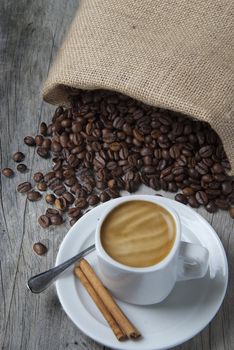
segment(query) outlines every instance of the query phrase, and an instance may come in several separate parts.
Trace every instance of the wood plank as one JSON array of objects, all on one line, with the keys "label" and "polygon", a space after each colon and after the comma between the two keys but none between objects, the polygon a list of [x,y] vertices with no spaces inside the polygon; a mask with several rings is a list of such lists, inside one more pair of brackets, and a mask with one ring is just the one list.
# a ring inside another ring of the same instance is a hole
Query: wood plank
[{"label": "wood plank", "polygon": [[[48,162],[35,156],[35,150],[24,145],[22,141],[23,137],[35,133],[42,120],[49,121],[53,108],[42,102],[40,92],[41,84],[46,77],[50,66],[61,43],[78,6],[78,0],[42,0],[38,1],[28,0],[2,0],[0,14],[0,65],[1,69],[0,102],[0,128],[1,134],[0,143],[0,167],[10,166],[17,167],[9,157],[17,150],[22,150],[26,155],[25,163],[29,166],[29,171],[26,175],[18,174],[13,179],[1,178],[0,195],[0,277],[0,348],[8,350],[66,349],[97,350],[107,348],[95,343],[80,332],[67,317],[61,307],[53,287],[43,294],[39,295],[32,295],[25,287],[25,281],[33,274],[53,266],[58,248],[70,225],[66,225],[55,229],[43,230],[37,225],[37,217],[46,207],[43,201],[36,203],[29,203],[25,201],[25,197],[17,194],[15,189],[18,183],[31,178],[32,171],[48,169]],[[233,235],[234,225],[227,212],[220,212],[214,215],[206,213],[203,208],[197,211],[208,220],[218,233],[223,243],[228,256],[230,273],[230,279],[228,291],[222,307],[210,325],[193,339],[178,347],[173,350],[232,350],[234,342],[234,336],[232,331],[234,327],[234,310],[233,306],[234,290],[234,254]],[[38,257],[32,251],[32,244],[37,241],[44,241],[49,248],[48,254],[44,257]],[[172,198],[172,193],[165,196]]]}]

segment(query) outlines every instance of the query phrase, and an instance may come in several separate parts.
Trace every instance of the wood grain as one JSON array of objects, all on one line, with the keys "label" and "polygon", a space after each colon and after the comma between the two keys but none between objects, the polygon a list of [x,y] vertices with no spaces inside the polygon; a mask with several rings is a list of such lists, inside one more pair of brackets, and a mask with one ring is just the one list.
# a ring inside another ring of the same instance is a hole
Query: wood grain
[{"label": "wood grain", "polygon": [[[27,155],[25,161],[30,171],[26,174],[18,174],[12,179],[1,177],[0,198],[0,348],[7,350],[57,350],[70,349],[91,350],[108,349],[95,343],[80,332],[67,317],[61,307],[53,287],[43,294],[39,295],[31,295],[24,285],[30,276],[53,266],[58,248],[69,227],[65,225],[55,229],[43,230],[37,225],[37,217],[46,207],[43,201],[36,203],[30,203],[26,201],[24,196],[17,195],[15,189],[18,183],[30,178],[33,171],[40,170],[45,171],[48,167],[48,162],[40,159],[35,155],[35,149],[24,146],[22,141],[23,137],[37,132],[39,124],[42,120],[48,121],[54,108],[42,102],[40,91],[42,83],[45,79],[51,64],[70,24],[78,5],[78,0],[36,0],[2,0],[0,6],[0,68],[1,72],[0,93],[0,128],[1,132],[0,145],[0,168],[9,166],[15,169],[16,166],[11,159],[11,155],[19,149]],[[198,336],[173,350],[232,350],[234,342],[234,310],[233,306],[234,298],[234,247],[233,222],[225,211],[214,215],[208,214],[203,210],[198,210],[212,225],[218,233],[223,243],[229,259],[230,278],[228,292],[222,307],[213,321]],[[32,245],[37,241],[45,242],[49,248],[48,254],[44,257],[37,257],[32,250]]]}]

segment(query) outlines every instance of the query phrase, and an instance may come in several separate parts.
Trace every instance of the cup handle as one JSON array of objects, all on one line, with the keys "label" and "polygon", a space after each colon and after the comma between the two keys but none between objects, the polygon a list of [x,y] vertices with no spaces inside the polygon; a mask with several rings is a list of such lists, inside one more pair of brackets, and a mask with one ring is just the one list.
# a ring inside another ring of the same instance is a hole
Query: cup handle
[{"label": "cup handle", "polygon": [[209,258],[209,254],[208,250],[200,245],[190,243],[181,241],[180,245],[179,258],[178,268],[177,281],[182,281],[201,278],[204,277],[207,272],[208,268]]}]

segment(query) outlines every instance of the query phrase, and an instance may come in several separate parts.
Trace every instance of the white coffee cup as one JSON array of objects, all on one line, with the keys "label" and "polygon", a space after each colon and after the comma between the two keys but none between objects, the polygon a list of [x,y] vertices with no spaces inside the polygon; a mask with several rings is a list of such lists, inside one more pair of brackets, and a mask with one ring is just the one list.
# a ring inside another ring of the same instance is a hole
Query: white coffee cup
[{"label": "white coffee cup", "polygon": [[[119,299],[129,303],[143,305],[158,303],[165,299],[171,292],[177,281],[182,281],[201,278],[207,273],[209,256],[208,250],[200,245],[185,242],[181,241],[181,225],[179,217],[175,210],[170,206],[161,203],[156,196],[133,195],[120,198],[119,202],[114,201],[107,211],[105,211],[99,221],[96,229],[95,242],[97,252],[99,268],[102,280],[106,287]],[[167,256],[163,260],[156,264],[149,267],[139,268],[124,265],[116,261],[106,253],[102,245],[100,236],[102,224],[105,219],[115,207],[125,202],[135,200],[147,201],[155,203],[166,209],[174,218],[176,226],[176,235],[173,247]]]}]

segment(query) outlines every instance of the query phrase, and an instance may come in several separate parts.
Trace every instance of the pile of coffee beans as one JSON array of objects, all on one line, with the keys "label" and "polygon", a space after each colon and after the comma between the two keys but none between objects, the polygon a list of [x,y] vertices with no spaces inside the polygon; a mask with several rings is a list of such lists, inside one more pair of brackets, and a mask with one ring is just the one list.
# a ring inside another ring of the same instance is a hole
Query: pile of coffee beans
[{"label": "pile of coffee beans", "polygon": [[[71,108],[65,109],[61,107],[57,108],[50,124],[41,123],[39,133],[36,137],[28,136],[24,138],[25,144],[31,147],[35,146],[37,154],[41,157],[48,158],[52,157],[52,170],[45,174],[38,172],[34,174],[33,179],[36,183],[36,188],[32,189],[31,182],[25,182],[19,185],[17,189],[20,193],[27,193],[27,198],[32,201],[40,200],[43,192],[47,191],[45,198],[46,202],[54,207],[47,210],[38,220],[39,224],[44,228],[63,223],[66,212],[72,226],[90,207],[110,199],[119,197],[121,189],[131,193],[135,192],[142,183],[156,190],[163,190],[177,193],[175,199],[194,208],[204,206],[208,212],[212,213],[220,209],[229,210],[232,218],[234,217],[234,180],[225,173],[231,168],[219,138],[207,123],[193,120],[181,114],[149,106],[125,96],[112,92],[71,90]],[[18,151],[12,158],[17,162],[22,162],[24,155]],[[10,170],[4,170],[6,176],[11,176]]]}]

